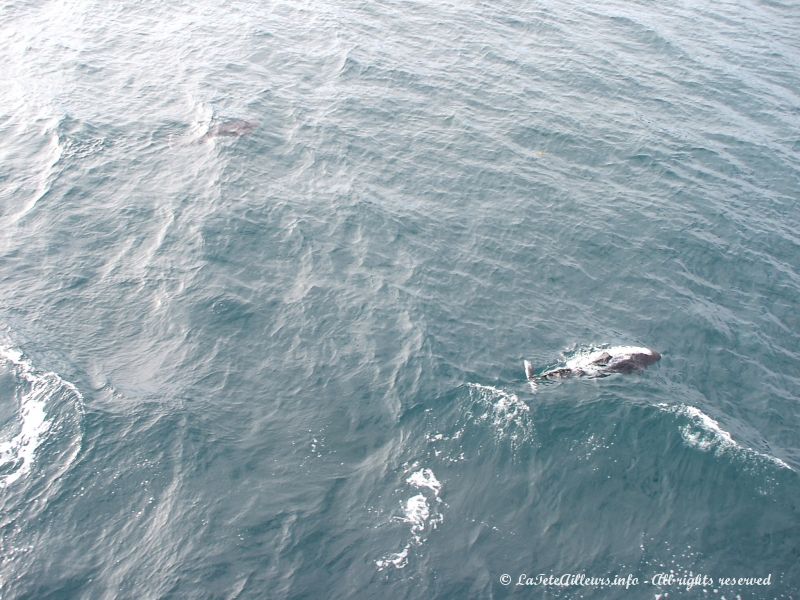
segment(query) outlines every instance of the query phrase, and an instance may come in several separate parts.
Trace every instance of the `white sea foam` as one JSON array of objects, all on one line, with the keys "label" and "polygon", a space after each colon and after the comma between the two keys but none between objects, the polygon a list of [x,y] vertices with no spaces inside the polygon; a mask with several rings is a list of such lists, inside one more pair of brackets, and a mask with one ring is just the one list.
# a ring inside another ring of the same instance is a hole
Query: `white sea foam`
[{"label": "white sea foam", "polygon": [[533,422],[530,407],[516,395],[495,387],[473,383],[469,383],[470,396],[474,404],[468,416],[475,421],[489,423],[494,430],[497,440],[509,440],[514,447],[531,438],[533,431]]},{"label": "white sea foam", "polygon": [[682,413],[691,419],[692,425],[687,424],[681,428],[682,435],[688,444],[705,451],[717,448],[723,449],[730,448],[742,448],[728,432],[722,429],[719,423],[696,407],[684,405]]},{"label": "white sea foam", "polygon": [[408,557],[411,545],[407,544],[401,552],[391,554],[383,558],[376,561],[377,570],[382,570],[389,566],[392,566],[398,569],[404,568],[408,562]]},{"label": "white sea foam", "polygon": [[729,453],[750,457],[757,457],[768,461],[782,468],[793,470],[787,463],[778,458],[745,446],[734,440],[730,433],[722,428],[717,421],[694,406],[681,404],[676,406],[659,404],[659,408],[686,418],[688,422],[680,427],[681,434],[686,444],[706,452],[712,451],[718,454]]},{"label": "white sea foam", "polygon": [[[61,430],[67,430],[66,423],[56,422],[50,412],[66,414],[75,426],[69,434],[77,439],[69,439],[59,470],[66,468],[74,459],[80,447],[79,423],[83,400],[81,394],[73,384],[64,380],[55,373],[37,371],[18,349],[0,346],[0,360],[13,369],[17,382],[15,393],[19,407],[16,432],[0,432],[0,488],[9,486],[30,473],[36,459],[37,453],[43,442],[58,424]],[[69,403],[69,406],[58,406],[59,402]]]},{"label": "white sea foam", "polygon": [[421,494],[410,497],[406,502],[404,512],[404,520],[411,525],[411,531],[418,543],[421,543],[421,535],[424,531],[431,513],[427,498]]},{"label": "white sea foam", "polygon": [[376,561],[377,570],[382,570],[390,566],[400,569],[407,565],[411,548],[423,544],[429,532],[437,528],[443,521],[443,516],[440,509],[442,503],[440,495],[442,486],[431,469],[427,468],[416,469],[420,465],[416,463],[409,468],[415,469],[406,479],[406,483],[414,488],[423,491],[406,499],[403,505],[403,516],[395,519],[409,525],[410,533],[410,539],[400,552],[392,553]]},{"label": "white sea foam", "polygon": [[418,488],[428,488],[433,492],[437,500],[439,500],[439,493],[442,486],[431,469],[427,468],[423,468],[411,474],[406,480],[406,482]]}]

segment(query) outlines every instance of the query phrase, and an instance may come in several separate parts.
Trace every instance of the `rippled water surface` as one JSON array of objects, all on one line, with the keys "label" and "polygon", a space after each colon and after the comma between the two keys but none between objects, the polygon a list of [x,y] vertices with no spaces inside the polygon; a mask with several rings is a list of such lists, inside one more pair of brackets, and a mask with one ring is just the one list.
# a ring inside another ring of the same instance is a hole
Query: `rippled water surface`
[{"label": "rippled water surface", "polygon": [[[800,585],[800,310],[800,9],[796,3],[767,0],[657,4],[649,2],[277,2],[188,3],[0,0],[0,598],[676,598],[796,598]],[[640,374],[557,380],[527,385],[522,359],[544,370],[595,349],[621,345],[651,347],[663,359]],[[635,588],[517,585],[520,574],[638,577]],[[670,572],[716,579],[693,587],[652,578]],[[720,584],[721,577],[769,577],[769,585]]]}]

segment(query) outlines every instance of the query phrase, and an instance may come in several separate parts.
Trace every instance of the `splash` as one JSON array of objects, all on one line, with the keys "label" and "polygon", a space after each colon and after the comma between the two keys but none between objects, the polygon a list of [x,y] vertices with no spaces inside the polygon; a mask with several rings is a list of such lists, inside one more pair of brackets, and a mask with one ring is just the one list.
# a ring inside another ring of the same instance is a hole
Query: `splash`
[{"label": "splash", "polygon": [[406,482],[418,488],[429,488],[438,500],[442,486],[431,469],[427,468],[423,468],[415,472],[405,480]]},{"label": "splash", "polygon": [[68,438],[65,452],[59,458],[59,470],[63,471],[71,464],[80,448],[80,423],[83,408],[83,397],[75,386],[52,372],[41,372],[35,369],[19,350],[7,347],[0,347],[0,363],[11,370],[15,382],[14,393],[19,406],[17,422],[6,425],[0,432],[0,488],[5,488],[26,477],[31,473],[44,442],[56,436]]},{"label": "splash", "polygon": [[[461,401],[454,405],[457,415],[453,433],[431,432],[424,437],[434,458],[450,462],[459,462],[466,460],[462,444],[464,436],[476,435],[485,439],[487,430],[492,432],[497,443],[510,446],[513,453],[521,445],[529,442],[533,434],[533,422],[530,407],[516,395],[495,387],[470,382],[466,387],[468,398],[460,394]],[[400,551],[389,554],[374,562],[379,571],[392,567],[399,569],[406,567],[413,554],[414,548],[423,545],[428,537],[443,521],[442,509],[446,506],[441,497],[443,486],[431,468],[416,462],[404,465],[404,480],[411,493],[401,502],[402,516],[396,516],[395,520],[408,525],[408,539]]]},{"label": "splash", "polygon": [[409,525],[410,539],[400,552],[392,553],[374,562],[380,572],[390,566],[400,569],[404,568],[408,563],[409,555],[412,547],[419,546],[425,542],[429,533],[437,528],[443,521],[443,516],[439,508],[442,503],[440,494],[442,486],[431,469],[427,468],[418,468],[419,464],[415,463],[406,470],[413,471],[406,479],[406,483],[419,492],[407,499],[403,505],[403,516],[396,519]]}]

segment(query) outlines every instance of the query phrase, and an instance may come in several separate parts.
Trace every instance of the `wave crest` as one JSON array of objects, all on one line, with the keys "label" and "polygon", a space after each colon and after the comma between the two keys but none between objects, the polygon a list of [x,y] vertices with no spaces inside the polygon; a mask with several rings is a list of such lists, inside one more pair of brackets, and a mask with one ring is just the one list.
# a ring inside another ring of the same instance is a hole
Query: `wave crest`
[{"label": "wave crest", "polygon": [[40,372],[17,349],[0,346],[0,366],[10,374],[13,385],[13,395],[19,407],[15,418],[0,427],[0,488],[5,488],[30,475],[46,446],[49,455],[47,465],[55,469],[57,477],[69,467],[80,449],[83,408],[83,397],[76,387],[53,372]]}]

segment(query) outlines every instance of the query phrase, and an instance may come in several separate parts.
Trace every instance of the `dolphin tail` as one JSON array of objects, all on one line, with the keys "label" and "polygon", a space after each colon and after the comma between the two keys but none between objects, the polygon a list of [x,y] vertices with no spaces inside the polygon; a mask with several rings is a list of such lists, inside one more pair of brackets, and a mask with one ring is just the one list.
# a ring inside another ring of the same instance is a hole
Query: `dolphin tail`
[{"label": "dolphin tail", "polygon": [[531,388],[532,393],[537,393],[538,386],[535,375],[534,371],[534,367],[532,363],[528,360],[524,360],[523,362],[526,376],[528,381]]},{"label": "dolphin tail", "polygon": [[523,361],[526,377],[530,381],[534,381],[535,379],[534,367],[532,363],[527,360]]}]

